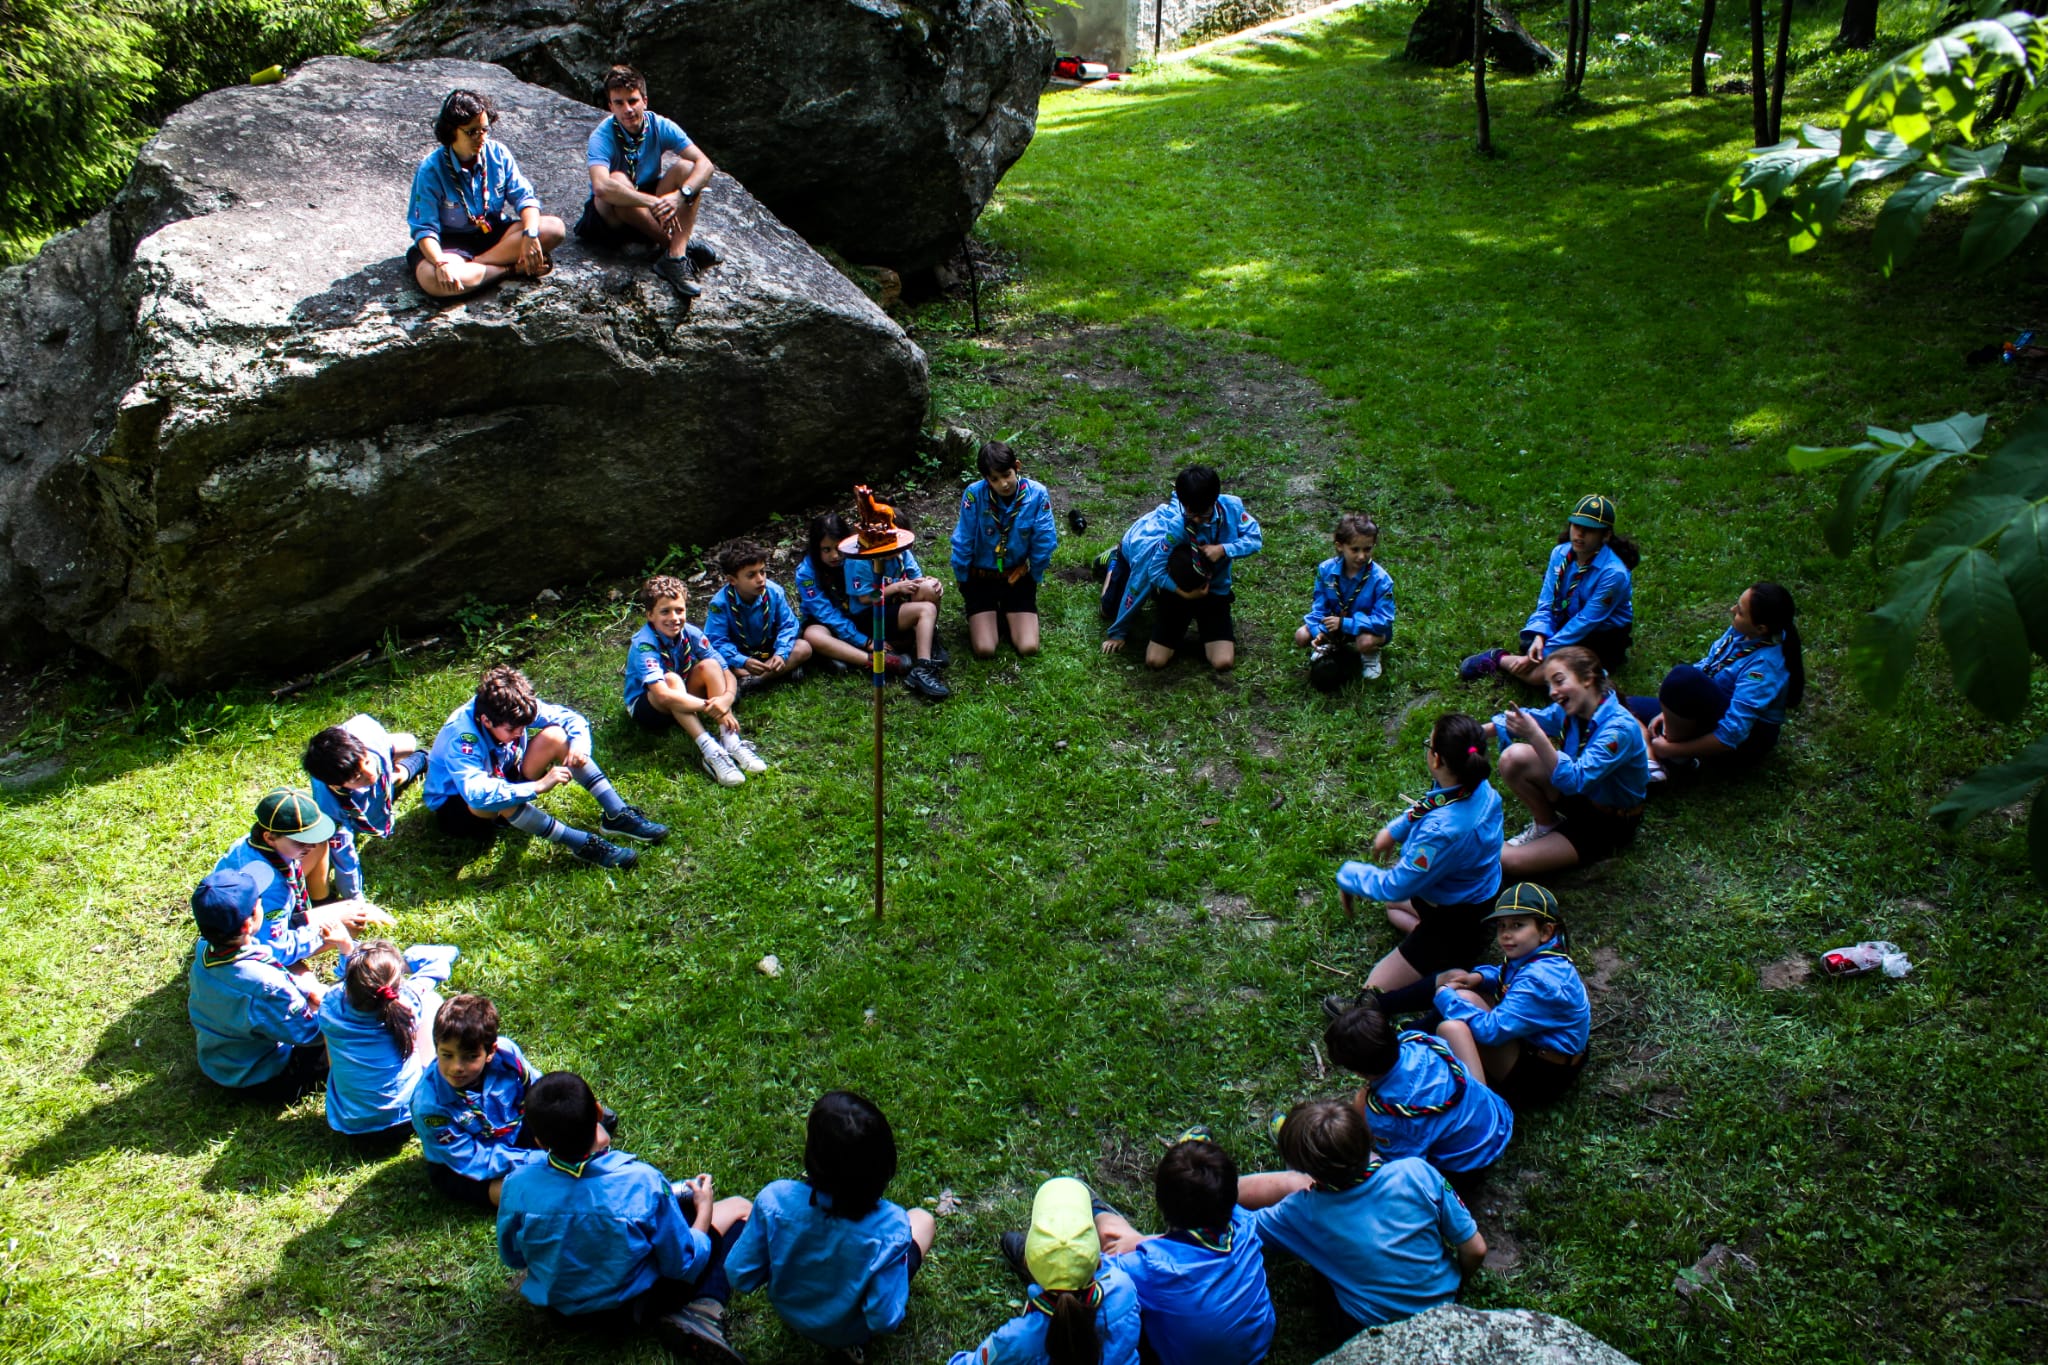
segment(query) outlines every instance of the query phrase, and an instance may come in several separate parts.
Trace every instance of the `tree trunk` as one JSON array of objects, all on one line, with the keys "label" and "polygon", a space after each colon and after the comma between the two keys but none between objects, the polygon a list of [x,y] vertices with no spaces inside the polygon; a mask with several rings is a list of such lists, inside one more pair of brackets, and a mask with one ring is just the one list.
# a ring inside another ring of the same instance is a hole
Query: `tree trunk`
[{"label": "tree trunk", "polygon": [[1483,155],[1491,156],[1494,150],[1490,139],[1490,117],[1485,77],[1487,43],[1489,32],[1484,0],[1472,0],[1473,32],[1473,67],[1478,136],[1478,150]]},{"label": "tree trunk", "polygon": [[1751,55],[1751,74],[1750,78],[1754,145],[1759,148],[1771,145],[1777,140],[1769,134],[1769,101],[1765,41],[1765,24],[1763,0],[1749,0],[1749,19]]},{"label": "tree trunk", "polygon": [[1579,45],[1577,73],[1573,83],[1573,89],[1577,90],[1584,82],[1592,28],[1591,17],[1591,8],[1592,0],[1581,0],[1580,8],[1581,28],[1581,36]]},{"label": "tree trunk", "polygon": [[1563,90],[1568,97],[1574,90],[1574,77],[1580,32],[1579,13],[1580,0],[1567,0],[1567,48],[1562,68]]},{"label": "tree trunk", "polygon": [[1845,48],[1868,50],[1875,42],[1879,0],[1845,0],[1838,36],[1838,43]]},{"label": "tree trunk", "polygon": [[1709,94],[1706,57],[1709,50],[1716,5],[1716,0],[1704,0],[1698,34],[1693,53],[1691,73],[1691,94],[1697,98]]},{"label": "tree trunk", "polygon": [[1775,143],[1781,139],[1783,122],[1783,96],[1788,73],[1789,43],[1793,9],[1792,0],[1780,0],[1781,8],[1779,18],[1769,115],[1769,139],[1767,145]]}]

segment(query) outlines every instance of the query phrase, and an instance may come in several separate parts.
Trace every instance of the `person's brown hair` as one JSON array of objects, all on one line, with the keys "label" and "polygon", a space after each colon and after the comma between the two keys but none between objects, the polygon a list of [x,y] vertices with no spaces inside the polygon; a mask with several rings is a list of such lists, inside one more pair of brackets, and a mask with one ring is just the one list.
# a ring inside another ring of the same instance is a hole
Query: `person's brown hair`
[{"label": "person's brown hair", "polygon": [[453,1040],[464,1053],[493,1051],[499,1038],[500,1018],[493,1002],[484,996],[472,993],[461,993],[445,999],[433,1022],[433,1036],[436,1046]]},{"label": "person's brown hair", "polygon": [[1593,687],[1603,697],[1613,690],[1607,670],[1592,650],[1582,646],[1573,645],[1546,652],[1543,662],[1561,664],[1582,683]]},{"label": "person's brown hair", "polygon": [[509,665],[498,665],[489,670],[479,682],[475,696],[475,708],[481,721],[524,728],[537,717],[538,699],[530,683],[518,669]]},{"label": "person's brown hair", "polygon": [[410,1056],[415,1044],[416,1015],[400,990],[406,976],[406,962],[399,950],[389,940],[377,939],[361,944],[347,959],[344,982],[348,1003],[359,1012],[380,1017],[403,1056]]},{"label": "person's brown hair", "polygon": [[498,113],[488,96],[472,90],[456,89],[448,94],[434,124],[435,137],[442,146],[451,146],[456,132],[481,113],[487,118],[487,125],[497,123]]},{"label": "person's brown hair", "polygon": [[644,581],[637,594],[637,601],[643,613],[651,613],[658,602],[664,598],[672,597],[683,601],[687,601],[687,589],[682,579],[669,575],[655,575]]},{"label": "person's brown hair", "polygon": [[1278,1146],[1288,1168],[1310,1176],[1321,1185],[1345,1188],[1357,1181],[1372,1161],[1371,1131],[1362,1115],[1350,1103],[1335,1098],[1302,1102],[1289,1111],[1278,1136]]},{"label": "person's brown hair", "polygon": [[646,79],[635,67],[625,64],[618,64],[609,68],[602,82],[602,88],[607,102],[612,91],[619,90],[636,90],[645,98],[648,92]]},{"label": "person's brown hair", "polygon": [[767,564],[769,556],[767,550],[756,542],[744,538],[731,541],[719,550],[716,557],[716,563],[721,573],[728,578],[734,578],[750,564],[758,563]]},{"label": "person's brown hair", "polygon": [[1332,539],[1340,545],[1359,538],[1377,540],[1380,530],[1368,513],[1347,513],[1340,516],[1335,525]]}]

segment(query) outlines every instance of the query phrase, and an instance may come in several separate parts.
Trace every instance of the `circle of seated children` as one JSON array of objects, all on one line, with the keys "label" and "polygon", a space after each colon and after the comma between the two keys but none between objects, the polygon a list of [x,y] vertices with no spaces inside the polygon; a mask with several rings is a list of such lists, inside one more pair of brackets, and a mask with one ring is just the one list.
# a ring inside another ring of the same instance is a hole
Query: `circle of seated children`
[{"label": "circle of seated children", "polygon": [[677,123],[648,109],[648,87],[644,76],[630,65],[613,65],[601,84],[609,113],[587,139],[587,162],[592,188],[574,230],[580,241],[615,249],[650,242],[658,247],[652,270],[685,301],[701,295],[700,272],[722,261],[717,249],[693,237],[703,194],[716,169],[711,160]]},{"label": "circle of seated children", "polygon": [[1354,679],[1377,680],[1384,670],[1381,652],[1393,633],[1395,606],[1392,578],[1375,560],[1379,534],[1377,524],[1366,514],[1348,513],[1339,517],[1332,534],[1337,554],[1316,567],[1311,605],[1294,637],[1296,645],[1310,650],[1309,682],[1319,691],[1332,694]]},{"label": "circle of seated children", "polygon": [[1628,697],[1624,703],[1644,728],[1652,783],[1711,769],[1747,770],[1764,760],[1776,747],[1787,710],[1801,705],[1806,687],[1802,644],[1794,619],[1796,606],[1788,589],[1768,581],[1755,583],[1739,596],[1731,611],[1731,625],[1696,664],[1678,664],[1667,673],[1656,697]]},{"label": "circle of seated children", "polygon": [[1218,672],[1230,671],[1236,661],[1231,563],[1261,551],[1263,537],[1258,523],[1236,495],[1222,493],[1220,476],[1212,467],[1197,464],[1177,474],[1171,499],[1133,522],[1116,546],[1095,562],[1103,581],[1099,609],[1106,627],[1103,653],[1119,653],[1138,613],[1150,603],[1153,624],[1144,657],[1147,667],[1164,669],[1185,647],[1190,626],[1196,629],[1207,663]]},{"label": "circle of seated children", "polygon": [[488,96],[459,88],[448,93],[433,126],[439,147],[421,160],[414,174],[406,216],[412,240],[406,256],[409,273],[422,290],[435,298],[451,298],[475,291],[512,273],[539,279],[553,270],[549,253],[563,242],[567,229],[559,217],[541,214],[541,202],[510,149],[489,136],[498,114]]},{"label": "circle of seated children", "polygon": [[1578,500],[1548,561],[1535,606],[1520,632],[1520,654],[1497,648],[1481,651],[1462,660],[1458,676],[1467,681],[1503,672],[1529,685],[1543,685],[1541,667],[1550,650],[1571,644],[1589,648],[1610,672],[1619,671],[1633,642],[1632,571],[1641,557],[1633,541],[1615,533],[1616,508],[1610,498],[1590,493]]}]

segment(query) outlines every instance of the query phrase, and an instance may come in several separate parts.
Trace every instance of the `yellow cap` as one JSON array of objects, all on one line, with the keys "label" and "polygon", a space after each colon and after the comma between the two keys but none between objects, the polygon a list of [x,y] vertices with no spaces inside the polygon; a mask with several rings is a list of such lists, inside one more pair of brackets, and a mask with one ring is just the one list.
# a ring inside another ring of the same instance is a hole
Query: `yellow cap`
[{"label": "yellow cap", "polygon": [[1071,1177],[1057,1177],[1042,1184],[1034,1199],[1031,1225],[1025,1242],[1025,1261],[1034,1281],[1044,1290],[1075,1291],[1085,1288],[1093,1279],[1100,1263],[1100,1243],[1095,1227],[1088,1186]]}]

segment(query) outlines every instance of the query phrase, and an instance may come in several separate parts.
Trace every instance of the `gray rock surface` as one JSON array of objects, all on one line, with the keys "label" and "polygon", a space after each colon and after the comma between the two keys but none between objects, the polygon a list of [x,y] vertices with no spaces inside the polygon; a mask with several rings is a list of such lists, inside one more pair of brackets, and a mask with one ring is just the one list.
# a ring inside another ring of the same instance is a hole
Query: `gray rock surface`
[{"label": "gray rock surface", "polygon": [[404,214],[413,168],[433,143],[430,124],[448,88],[482,88],[502,107],[500,132],[551,211],[573,222],[589,189],[582,150],[594,112],[494,67],[452,61],[381,65],[339,58],[311,62],[280,85],[219,91],[181,110],[163,127],[110,211],[0,278],[0,635],[17,654],[68,639],[146,678],[193,684],[240,674],[276,675],[446,616],[467,598],[525,601],[541,588],[631,570],[672,544],[705,544],[770,512],[900,465],[914,449],[926,404],[925,357],[890,319],[728,176],[709,186],[698,233],[726,254],[688,310],[651,273],[645,255],[595,256],[569,240],[546,281],[509,280],[452,305],[431,303],[406,280]]},{"label": "gray rock surface", "polygon": [[1564,1319],[1525,1310],[1477,1310],[1446,1303],[1412,1318],[1364,1331],[1322,1361],[1322,1365],[1632,1365],[1631,1359]]},{"label": "gray rock surface", "polygon": [[937,263],[965,235],[1035,130],[1037,106],[1053,56],[1050,36],[1016,0],[517,0],[441,0],[416,12],[384,42],[395,57],[461,57],[493,62],[572,97],[601,105],[600,80],[613,61],[630,61],[649,78],[651,107],[673,118],[790,226],[858,262],[911,270]]},{"label": "gray rock surface", "polygon": [[[1473,24],[1471,0],[1426,0],[1412,25],[1404,51],[1407,60],[1439,68],[1471,61]],[[1484,0],[1490,33],[1488,48],[1489,68],[1514,75],[1531,75],[1550,70],[1559,61],[1556,53],[1527,32],[1503,0]]]}]

